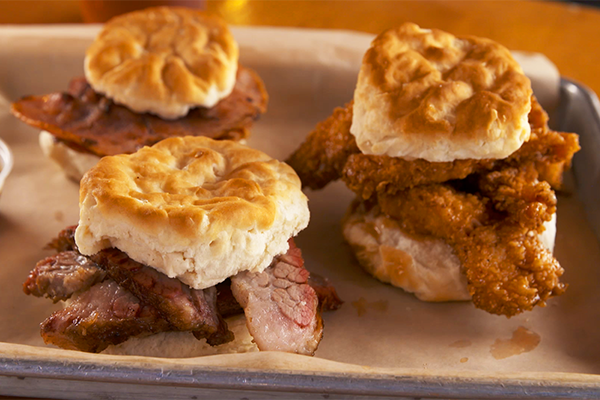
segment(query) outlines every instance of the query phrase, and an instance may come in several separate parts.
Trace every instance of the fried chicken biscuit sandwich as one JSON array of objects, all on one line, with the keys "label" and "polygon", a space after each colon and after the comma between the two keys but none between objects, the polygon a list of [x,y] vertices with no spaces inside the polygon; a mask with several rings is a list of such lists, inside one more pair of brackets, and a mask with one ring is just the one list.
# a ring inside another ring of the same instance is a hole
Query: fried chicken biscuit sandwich
[{"label": "fried chicken biscuit sandwich", "polygon": [[77,180],[103,156],[132,153],[145,146],[173,136],[205,136],[216,139],[240,140],[248,136],[248,128],[266,110],[267,96],[262,81],[253,71],[238,64],[239,52],[238,46],[226,23],[217,17],[198,11],[181,8],[159,7],[133,12],[116,17],[107,22],[86,53],[84,64],[85,77],[72,79],[67,92],[25,97],[12,105],[12,113],[24,122],[41,129],[40,144],[45,154],[58,163],[70,178]]},{"label": "fried chicken biscuit sandwich", "polygon": [[[168,138],[151,147],[145,147],[133,154],[103,157],[82,179],[80,189],[80,218],[78,226],[66,229],[50,244],[58,253],[39,262],[24,285],[24,292],[56,301],[68,300],[66,307],[54,313],[41,324],[41,333],[45,342],[67,349],[98,352],[127,340],[166,332],[186,332],[188,342],[193,336],[215,346],[232,341],[234,337],[224,318],[244,311],[248,330],[259,349],[313,354],[322,336],[321,308],[335,308],[340,304],[334,290],[324,278],[310,277],[292,237],[307,226],[309,219],[307,199],[301,190],[300,181],[291,167],[258,151],[232,141],[217,141],[202,137]],[[181,345],[182,335],[160,336],[161,355],[168,356]],[[138,341],[135,353],[144,355],[145,344]],[[151,337],[144,343],[151,348],[158,342]]]},{"label": "fried chicken biscuit sandwich", "polygon": [[409,23],[382,33],[373,42],[363,58],[353,101],[318,125],[287,162],[298,172],[304,186],[319,190],[332,180],[342,179],[357,196],[343,220],[343,233],[363,268],[378,279],[400,287],[427,301],[472,300],[474,305],[491,313],[509,316],[528,310],[563,292],[566,286],[559,280],[564,271],[552,254],[555,230],[556,197],[552,187],[560,187],[563,172],[579,148],[577,135],[549,130],[547,116],[532,94],[530,82],[506,48],[491,40],[477,37],[459,37],[437,30],[422,29],[414,24]]}]

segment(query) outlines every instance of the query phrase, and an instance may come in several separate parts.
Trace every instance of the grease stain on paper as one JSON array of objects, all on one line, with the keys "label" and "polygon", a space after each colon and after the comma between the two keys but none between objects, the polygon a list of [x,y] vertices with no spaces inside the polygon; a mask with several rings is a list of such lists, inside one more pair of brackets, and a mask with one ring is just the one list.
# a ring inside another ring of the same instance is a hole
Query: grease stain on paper
[{"label": "grease stain on paper", "polygon": [[521,326],[513,332],[511,339],[497,339],[491,347],[490,352],[495,359],[499,360],[531,351],[537,347],[541,340],[541,337],[536,333]]},{"label": "grease stain on paper", "polygon": [[378,311],[383,312],[387,311],[388,307],[388,300],[380,300],[372,302],[368,302],[364,297],[361,297],[357,300],[350,303],[356,310],[359,317],[365,314],[370,309]]},{"label": "grease stain on paper", "polygon": [[464,340],[459,340],[452,343],[448,346],[455,348],[463,348],[468,347],[472,345],[472,343],[470,340],[462,339]]}]

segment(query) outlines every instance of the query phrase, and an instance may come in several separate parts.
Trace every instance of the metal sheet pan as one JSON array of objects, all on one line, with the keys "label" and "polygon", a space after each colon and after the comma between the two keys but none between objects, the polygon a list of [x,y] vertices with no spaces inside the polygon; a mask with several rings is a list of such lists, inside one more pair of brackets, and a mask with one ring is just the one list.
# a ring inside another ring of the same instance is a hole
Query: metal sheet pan
[{"label": "metal sheet pan", "polygon": [[[316,358],[307,360],[300,356],[282,358],[267,353],[221,356],[202,360],[188,359],[168,360],[136,357],[114,358],[42,348],[23,344],[0,343],[0,395],[58,398],[104,398],[127,399],[174,398],[375,398],[388,397],[415,398],[600,398],[600,376],[594,373],[581,373],[567,369],[535,372],[535,358],[528,360],[526,365],[532,372],[507,369],[502,371],[402,368],[402,360],[397,365],[369,366],[346,364],[343,355],[336,356],[327,350],[327,342],[319,355],[334,361]],[[580,133],[583,150],[575,157],[574,170],[577,194],[585,206],[588,223],[598,236],[600,232],[599,188],[600,178],[600,109],[597,97],[580,84],[563,79],[560,85],[560,102],[552,117],[552,122],[557,129]],[[342,76],[354,73],[357,57],[343,46],[335,47],[339,63],[325,66],[330,69],[309,84],[331,92],[328,101],[337,101],[341,104],[350,97],[352,88],[344,86],[341,91],[333,82],[338,70],[343,70]],[[366,44],[368,37],[342,32],[307,31],[299,33],[304,37],[310,37],[313,45],[327,38],[341,43],[350,36]],[[328,115],[332,107],[323,107],[324,100],[314,97],[308,126]],[[307,69],[323,63],[319,62],[300,64],[292,77],[300,79],[313,76]],[[267,74],[275,72],[267,60],[252,66],[264,73],[268,88],[271,79]],[[284,128],[287,124],[274,106],[272,123]],[[323,202],[319,194],[310,198],[317,208]],[[275,138],[273,146],[280,145],[287,138]],[[286,100],[296,106],[293,92]],[[281,38],[290,33],[283,30],[275,33]],[[238,34],[261,34],[249,29]],[[300,107],[297,118],[305,118],[301,113],[307,110]],[[375,284],[367,288],[380,290],[381,285]],[[335,319],[327,326],[334,332]],[[333,340],[326,327],[326,340]],[[298,143],[289,143],[288,148],[294,148]],[[403,299],[411,305],[413,300]],[[273,35],[272,31],[263,34]]]},{"label": "metal sheet pan", "polygon": [[561,79],[560,92],[560,102],[552,121],[553,128],[558,130],[579,133],[581,149],[573,160],[578,195],[585,206],[589,224],[600,241],[600,103],[596,94],[581,84],[567,79]]}]

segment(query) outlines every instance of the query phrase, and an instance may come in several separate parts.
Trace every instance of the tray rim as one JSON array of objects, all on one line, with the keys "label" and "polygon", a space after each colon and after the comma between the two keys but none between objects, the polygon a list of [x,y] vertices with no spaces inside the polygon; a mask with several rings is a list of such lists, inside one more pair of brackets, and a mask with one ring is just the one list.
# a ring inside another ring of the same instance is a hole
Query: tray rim
[{"label": "tray rim", "polygon": [[[299,393],[329,393],[345,395],[380,396],[390,396],[484,398],[522,398],[526,397],[545,398],[600,398],[600,375],[576,373],[544,372],[478,373],[473,371],[452,373],[447,371],[438,371],[434,373],[417,372],[411,369],[386,373],[384,369],[376,369],[379,373],[361,374],[357,373],[321,372],[280,370],[269,370],[193,365],[192,359],[170,359],[190,362],[179,368],[171,369],[165,372],[165,365],[141,367],[126,361],[110,364],[96,365],[93,361],[74,358],[68,362],[33,357],[17,360],[1,356],[2,350],[0,345],[0,376],[23,378],[44,378],[54,382],[67,381],[132,384],[174,388],[188,388],[257,391],[276,393],[294,392]],[[160,359],[144,357],[147,362]]]}]

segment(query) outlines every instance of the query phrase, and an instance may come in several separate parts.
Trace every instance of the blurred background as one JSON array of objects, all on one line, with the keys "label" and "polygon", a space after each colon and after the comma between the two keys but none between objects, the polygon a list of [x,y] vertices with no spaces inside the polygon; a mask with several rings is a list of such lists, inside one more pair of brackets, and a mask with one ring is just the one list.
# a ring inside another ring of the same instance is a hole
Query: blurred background
[{"label": "blurred background", "polygon": [[[256,23],[274,25],[287,24],[289,15],[277,15],[281,12],[297,14],[297,20],[303,19],[301,26],[322,27],[325,20],[332,17],[328,12],[333,10],[344,11],[342,15],[338,14],[340,20],[348,19],[343,14],[352,14],[365,20],[372,15],[387,16],[384,20],[397,18],[407,11],[407,17],[414,13],[418,14],[425,10],[450,10],[460,8],[477,10],[481,6],[475,3],[498,3],[511,12],[516,13],[525,1],[509,0],[496,1],[492,0],[477,1],[473,0],[461,1],[442,0],[382,1],[373,0],[359,1],[326,0],[322,1],[314,0],[305,1],[271,0],[263,1],[255,0],[127,0],[0,0],[0,24],[76,23],[87,22],[104,22],[115,15],[151,6],[170,5],[203,9],[220,14],[224,17],[246,24]],[[557,3],[576,4],[586,7],[600,7],[600,0],[575,0],[571,1],[538,1],[542,3]],[[502,13],[489,16],[495,19],[501,19]],[[380,25],[382,21],[371,21],[372,26]],[[456,14],[450,13],[445,16],[452,19]],[[364,13],[367,8],[371,10]],[[379,12],[386,10],[385,14]]]},{"label": "blurred background", "polygon": [[231,25],[262,26],[280,26],[300,28],[345,29],[376,33],[408,21],[416,23],[424,28],[438,28],[457,35],[473,35],[487,37],[501,43],[510,49],[542,53],[555,64],[562,75],[580,82],[600,94],[600,75],[597,71],[600,62],[600,0],[560,1],[556,0],[275,0],[26,0],[0,0],[0,28],[9,24],[67,24],[87,22],[104,22],[112,16],[137,9],[164,4],[198,8],[220,16]]},{"label": "blurred background", "polygon": [[221,16],[230,24],[255,26],[260,25],[334,29],[346,29],[377,33],[407,21],[415,22],[423,27],[443,29],[456,35],[476,35],[494,39],[511,49],[543,53],[556,64],[561,74],[581,82],[600,93],[600,75],[598,71],[600,60],[600,1],[565,2],[561,1],[523,1],[493,0],[479,1],[469,0],[381,1],[377,0],[359,1],[278,1],[232,0],[112,1],[74,0],[12,1],[0,0],[0,24],[57,24],[105,21],[113,15],[144,7],[162,4],[180,5],[202,9]]}]

